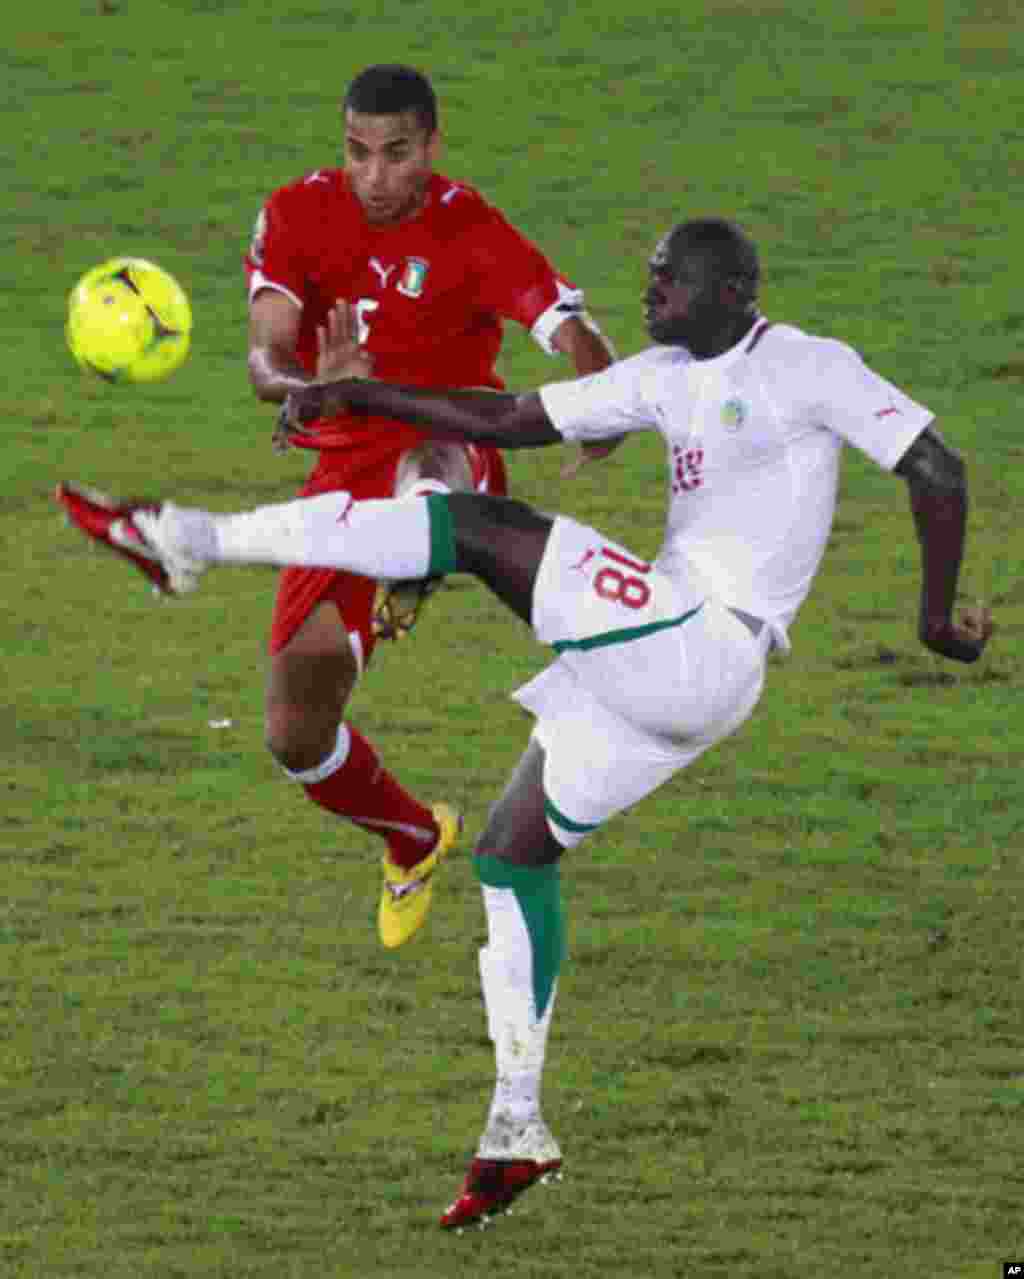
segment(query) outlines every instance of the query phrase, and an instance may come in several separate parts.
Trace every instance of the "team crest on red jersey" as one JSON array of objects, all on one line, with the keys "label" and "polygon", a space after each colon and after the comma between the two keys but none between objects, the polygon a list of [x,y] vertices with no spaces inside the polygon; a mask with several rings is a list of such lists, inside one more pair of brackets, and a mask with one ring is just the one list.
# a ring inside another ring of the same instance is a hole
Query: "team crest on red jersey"
[{"label": "team crest on red jersey", "polygon": [[404,270],[396,286],[398,291],[409,298],[417,298],[422,295],[426,278],[429,268],[429,261],[418,257],[411,257],[406,259]]}]

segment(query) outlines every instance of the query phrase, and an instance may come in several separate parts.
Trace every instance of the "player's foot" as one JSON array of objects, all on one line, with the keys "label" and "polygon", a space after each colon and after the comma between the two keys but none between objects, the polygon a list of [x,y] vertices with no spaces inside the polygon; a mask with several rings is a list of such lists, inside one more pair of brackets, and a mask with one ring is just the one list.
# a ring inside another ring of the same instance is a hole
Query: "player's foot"
[{"label": "player's foot", "polygon": [[372,613],[372,629],[376,638],[395,640],[403,638],[412,630],[427,599],[441,585],[442,577],[433,577],[425,579],[390,582],[381,580],[376,591]]},{"label": "player's foot", "polygon": [[458,1230],[476,1224],[485,1225],[491,1217],[506,1212],[514,1200],[525,1190],[537,1183],[547,1184],[561,1179],[562,1156],[558,1146],[543,1120],[538,1117],[523,1123],[500,1119],[493,1120],[485,1132],[458,1196],[440,1217],[441,1228]]},{"label": "player's foot", "polygon": [[55,498],[62,505],[69,521],[88,537],[129,560],[151,581],[158,592],[170,595],[181,595],[193,590],[204,567],[176,548],[164,527],[172,508],[158,501],[143,499],[115,499],[95,490],[72,483],[61,483],[56,487]]},{"label": "player's foot", "polygon": [[383,860],[384,882],[380,900],[378,916],[379,935],[384,947],[395,948],[407,942],[424,924],[431,905],[434,875],[442,861],[453,848],[462,829],[462,816],[447,804],[437,803],[432,806],[432,812],[439,829],[438,841],[429,855],[407,869],[400,868],[386,855]]}]

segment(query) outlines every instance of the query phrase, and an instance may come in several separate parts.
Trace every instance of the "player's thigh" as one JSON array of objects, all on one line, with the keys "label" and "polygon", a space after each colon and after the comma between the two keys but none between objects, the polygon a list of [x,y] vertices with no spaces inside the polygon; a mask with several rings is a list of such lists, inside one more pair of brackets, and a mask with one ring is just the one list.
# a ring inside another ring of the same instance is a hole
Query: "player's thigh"
[{"label": "player's thigh", "polygon": [[544,766],[542,780],[545,818],[553,837],[564,849],[573,847],[612,818],[634,807],[700,756],[713,742],[677,744],[647,735],[592,697],[587,689],[578,685],[568,698],[552,697],[542,709],[534,730],[534,739],[543,749]]},{"label": "player's thigh", "polygon": [[324,600],[313,609],[286,644],[272,655],[269,665],[266,702],[269,714],[279,707],[290,707],[322,718],[335,719],[339,718],[357,680],[359,668],[350,638],[333,603]]},{"label": "player's thigh", "polygon": [[553,522],[537,576],[534,627],[537,637],[560,652],[595,651],[631,638],[673,627],[700,608],[707,595],[706,585],[695,578],[691,581],[681,574],[671,579],[642,557],[592,527],[560,515]]},{"label": "player's thigh", "polygon": [[535,581],[533,622],[538,638],[551,645],[582,686],[602,705],[646,734],[678,742],[717,737],[720,725],[757,701],[764,675],[764,649],[741,623],[708,594],[705,582],[682,568],[670,577],[622,546],[572,519],[557,518]]},{"label": "player's thigh", "polygon": [[271,713],[277,708],[292,707],[310,717],[330,721],[340,718],[374,643],[370,618],[375,582],[355,575],[321,571],[287,570],[282,575],[274,621],[267,689],[267,708]]},{"label": "player's thigh", "polygon": [[543,785],[544,749],[532,737],[499,799],[491,808],[486,826],[477,843],[476,850],[478,855],[497,857],[515,864],[537,866],[552,863],[561,855],[562,845],[554,839],[547,820]]},{"label": "player's thigh", "polygon": [[269,648],[272,664],[277,655],[285,651],[313,655],[322,650],[329,655],[350,649],[355,660],[357,677],[365,669],[375,644],[372,626],[372,607],[376,584],[373,579],[329,569],[293,568],[285,568],[280,574],[271,625]]}]

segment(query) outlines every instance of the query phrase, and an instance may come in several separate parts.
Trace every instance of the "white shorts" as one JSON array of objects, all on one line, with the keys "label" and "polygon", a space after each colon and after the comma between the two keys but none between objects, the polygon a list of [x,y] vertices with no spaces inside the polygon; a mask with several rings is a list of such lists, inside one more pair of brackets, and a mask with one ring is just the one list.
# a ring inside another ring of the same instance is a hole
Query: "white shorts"
[{"label": "white shorts", "polygon": [[762,693],[770,632],[766,626],[758,638],[730,610],[710,595],[698,575],[669,577],[597,531],[560,516],[555,522],[538,573],[533,602],[533,628],[539,640],[554,647],[559,658],[512,696],[538,719],[533,735],[545,752],[543,783],[550,830],[563,847],[571,847],[614,814],[629,808],[747,720]]}]

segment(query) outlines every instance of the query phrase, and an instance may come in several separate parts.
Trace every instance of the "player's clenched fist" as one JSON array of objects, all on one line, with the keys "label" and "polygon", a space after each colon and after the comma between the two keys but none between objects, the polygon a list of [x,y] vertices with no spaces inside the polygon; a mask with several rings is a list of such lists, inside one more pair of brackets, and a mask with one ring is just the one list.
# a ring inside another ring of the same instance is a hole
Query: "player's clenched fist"
[{"label": "player's clenched fist", "polygon": [[953,621],[941,621],[932,625],[925,624],[922,628],[921,638],[926,647],[937,653],[950,659],[968,663],[976,661],[981,655],[994,630],[994,626],[990,611],[986,606],[965,608]]}]

